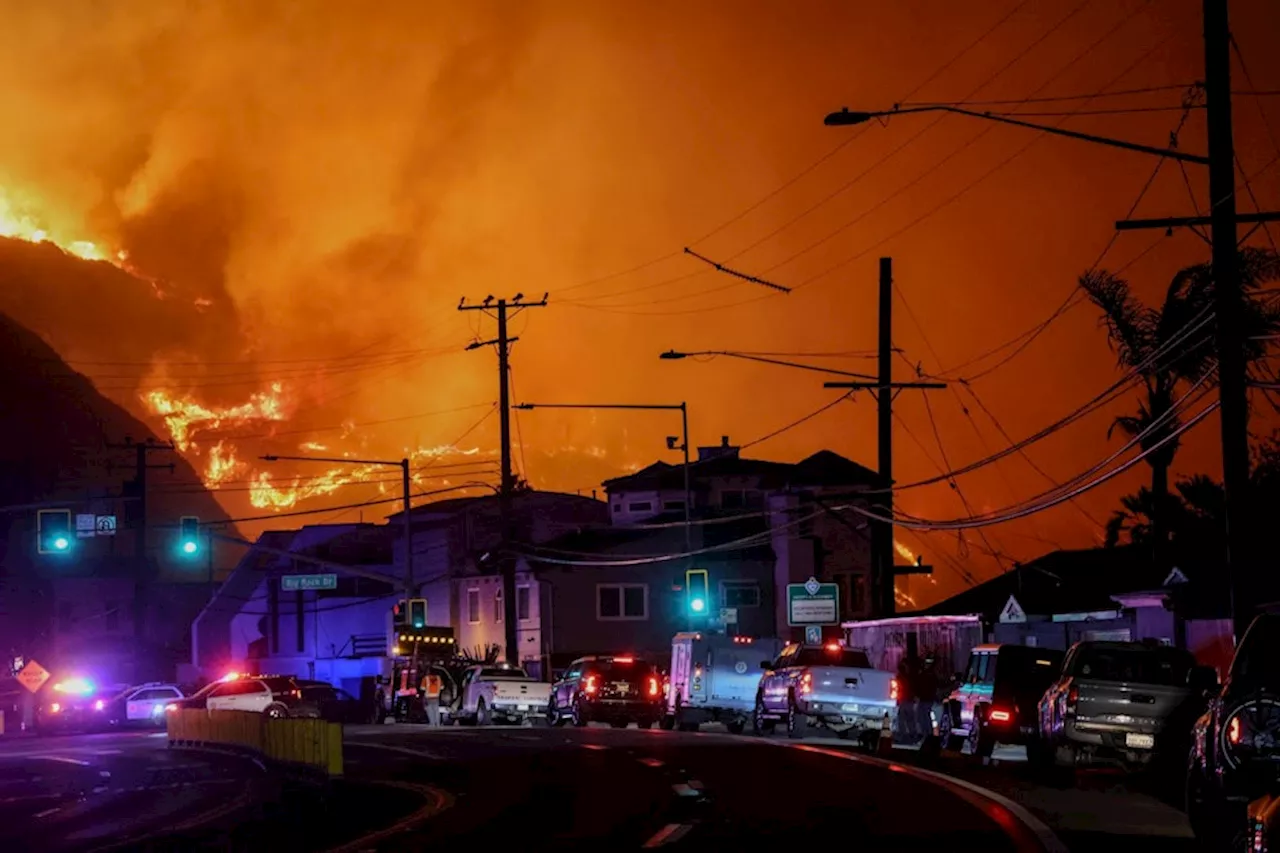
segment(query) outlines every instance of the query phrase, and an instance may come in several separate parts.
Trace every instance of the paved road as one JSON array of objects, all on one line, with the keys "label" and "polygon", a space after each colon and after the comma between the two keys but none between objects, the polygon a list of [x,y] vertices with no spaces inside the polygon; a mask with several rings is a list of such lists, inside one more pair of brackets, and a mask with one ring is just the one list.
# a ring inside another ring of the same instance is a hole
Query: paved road
[{"label": "paved road", "polygon": [[864,850],[982,849],[986,853],[1063,849],[1033,834],[1038,822],[1015,805],[1010,808],[953,783],[944,784],[906,768],[809,745],[715,734],[588,728],[425,728],[404,726],[348,727],[348,775],[354,779],[387,780],[429,786],[439,793],[423,812],[438,812],[427,820],[352,847],[359,850],[488,849],[503,843],[522,850],[598,848],[754,849],[762,842],[851,846]]},{"label": "paved road", "polygon": [[175,832],[221,818],[246,805],[255,794],[256,767],[242,760],[200,756],[170,751],[163,733],[142,732],[48,737],[25,737],[0,740],[0,848],[12,850],[90,850],[138,840],[160,830]]}]

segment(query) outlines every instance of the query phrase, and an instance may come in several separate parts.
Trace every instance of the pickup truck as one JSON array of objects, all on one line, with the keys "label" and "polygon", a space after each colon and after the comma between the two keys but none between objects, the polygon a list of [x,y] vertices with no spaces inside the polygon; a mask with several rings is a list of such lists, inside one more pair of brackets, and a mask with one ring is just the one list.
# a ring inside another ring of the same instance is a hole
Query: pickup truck
[{"label": "pickup truck", "polygon": [[534,680],[523,669],[489,665],[470,667],[462,677],[460,705],[452,716],[464,725],[488,725],[498,722],[521,724],[527,720],[542,719],[549,704],[550,685]]},{"label": "pickup truck", "polygon": [[775,660],[761,662],[764,673],[759,682],[752,723],[756,734],[769,734],[781,720],[790,738],[803,738],[810,726],[823,726],[844,738],[856,737],[867,740],[878,734],[886,723],[891,730],[897,719],[898,681],[889,673],[874,669],[864,651],[847,648],[838,641],[821,645],[787,644]]}]

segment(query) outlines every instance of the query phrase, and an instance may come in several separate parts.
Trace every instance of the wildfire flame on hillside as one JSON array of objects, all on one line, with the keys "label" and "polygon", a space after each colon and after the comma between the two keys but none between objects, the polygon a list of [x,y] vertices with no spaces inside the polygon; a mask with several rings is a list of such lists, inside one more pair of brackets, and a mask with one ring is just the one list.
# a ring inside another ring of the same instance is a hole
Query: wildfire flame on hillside
[{"label": "wildfire flame on hillside", "polygon": [[124,262],[128,254],[119,250],[112,255],[96,243],[82,239],[71,239],[62,234],[54,233],[34,216],[21,210],[4,194],[0,192],[0,237],[21,240],[33,243],[51,243],[69,254],[89,261]]},{"label": "wildfire flame on hillside", "polygon": [[288,415],[282,382],[271,383],[268,391],[253,393],[245,403],[228,407],[210,407],[197,402],[189,397],[176,397],[161,388],[141,395],[152,412],[163,419],[176,446],[185,451],[192,447],[194,434],[199,431],[217,429],[226,425],[243,425],[248,423],[285,420]]}]

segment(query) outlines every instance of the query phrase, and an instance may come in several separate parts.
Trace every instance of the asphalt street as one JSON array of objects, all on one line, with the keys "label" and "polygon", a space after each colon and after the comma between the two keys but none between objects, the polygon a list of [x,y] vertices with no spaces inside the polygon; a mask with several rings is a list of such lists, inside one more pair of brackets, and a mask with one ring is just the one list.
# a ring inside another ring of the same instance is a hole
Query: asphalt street
[{"label": "asphalt street", "polygon": [[244,760],[169,751],[164,732],[127,733],[7,738],[0,741],[0,848],[11,850],[91,850],[138,842],[161,831],[171,833],[220,819],[247,805],[257,794],[256,785],[262,774]]},{"label": "asphalt street", "polygon": [[366,841],[352,850],[489,849],[491,845],[516,845],[520,850],[609,849],[744,849],[761,841],[899,851],[980,848],[988,852],[1063,850],[1049,831],[1020,807],[902,765],[779,738],[763,739],[715,734],[603,728],[428,728],[406,726],[348,727],[346,755],[349,778],[414,784],[436,792],[422,819]]}]

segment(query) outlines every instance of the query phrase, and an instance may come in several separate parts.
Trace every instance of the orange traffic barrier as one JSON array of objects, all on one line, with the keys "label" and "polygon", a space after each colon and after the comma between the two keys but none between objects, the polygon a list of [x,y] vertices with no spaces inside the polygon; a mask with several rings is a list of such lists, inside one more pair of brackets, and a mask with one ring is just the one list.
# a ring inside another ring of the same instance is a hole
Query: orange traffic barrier
[{"label": "orange traffic barrier", "polygon": [[210,711],[198,709],[178,709],[167,713],[167,729],[169,744],[173,747],[231,747],[255,754],[275,763],[318,771],[330,777],[343,776],[342,724],[313,719],[286,719],[269,718],[262,714],[242,711]]}]

